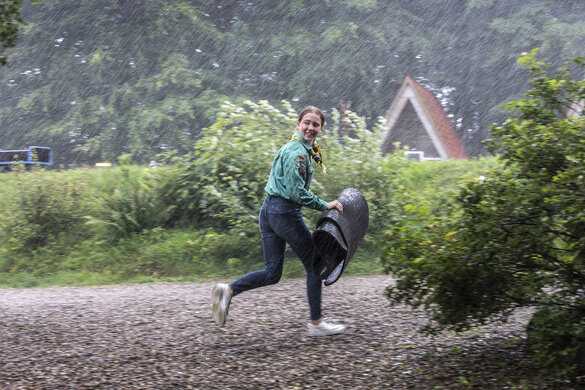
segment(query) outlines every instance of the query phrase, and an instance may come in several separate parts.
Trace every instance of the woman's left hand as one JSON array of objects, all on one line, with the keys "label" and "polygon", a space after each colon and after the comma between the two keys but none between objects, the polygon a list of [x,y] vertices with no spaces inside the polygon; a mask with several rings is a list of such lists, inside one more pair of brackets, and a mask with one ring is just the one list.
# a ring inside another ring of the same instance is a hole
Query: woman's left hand
[{"label": "woman's left hand", "polygon": [[342,203],[337,200],[330,202],[327,203],[327,210],[329,210],[335,208],[341,213],[343,213],[343,207]]}]

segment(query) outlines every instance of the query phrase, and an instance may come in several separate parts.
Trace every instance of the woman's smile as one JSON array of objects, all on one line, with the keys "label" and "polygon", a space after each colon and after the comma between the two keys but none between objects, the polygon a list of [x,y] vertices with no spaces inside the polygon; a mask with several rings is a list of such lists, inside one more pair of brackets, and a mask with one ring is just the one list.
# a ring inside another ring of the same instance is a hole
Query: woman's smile
[{"label": "woman's smile", "polygon": [[297,130],[301,135],[305,141],[306,141],[311,145],[320,133],[322,128],[322,125],[320,116],[313,113],[306,113],[303,117],[297,124]]}]

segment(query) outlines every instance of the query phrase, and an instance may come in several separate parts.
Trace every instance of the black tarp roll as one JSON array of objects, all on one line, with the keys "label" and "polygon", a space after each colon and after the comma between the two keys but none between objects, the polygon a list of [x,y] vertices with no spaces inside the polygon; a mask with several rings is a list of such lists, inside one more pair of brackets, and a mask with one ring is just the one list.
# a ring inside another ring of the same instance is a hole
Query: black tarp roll
[{"label": "black tarp roll", "polygon": [[319,219],[313,237],[315,244],[315,251],[313,259],[313,268],[315,273],[326,285],[330,285],[337,281],[355,253],[367,230],[369,221],[369,209],[364,196],[357,189],[349,188],[341,192],[338,199],[343,205],[343,214],[336,209],[325,211]]}]

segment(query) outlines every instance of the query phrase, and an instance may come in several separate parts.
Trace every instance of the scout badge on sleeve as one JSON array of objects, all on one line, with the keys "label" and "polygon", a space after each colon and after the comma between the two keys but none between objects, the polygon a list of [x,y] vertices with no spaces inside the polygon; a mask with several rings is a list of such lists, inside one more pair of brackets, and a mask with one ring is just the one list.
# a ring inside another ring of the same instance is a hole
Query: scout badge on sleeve
[{"label": "scout badge on sleeve", "polygon": [[299,155],[294,165],[296,169],[298,169],[300,174],[303,176],[306,174],[307,170],[307,168],[304,162],[306,161],[306,158],[303,156]]}]

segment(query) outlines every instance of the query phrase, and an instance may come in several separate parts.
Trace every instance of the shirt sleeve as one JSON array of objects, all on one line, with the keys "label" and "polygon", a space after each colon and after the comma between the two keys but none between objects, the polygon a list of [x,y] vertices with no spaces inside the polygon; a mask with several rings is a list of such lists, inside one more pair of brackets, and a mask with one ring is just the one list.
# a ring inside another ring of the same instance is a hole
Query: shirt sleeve
[{"label": "shirt sleeve", "polygon": [[311,162],[305,153],[300,153],[296,148],[291,148],[283,157],[283,167],[285,171],[285,187],[288,193],[290,200],[300,204],[305,207],[321,211],[325,211],[328,204],[309,191],[311,177],[309,175],[309,166]]}]

